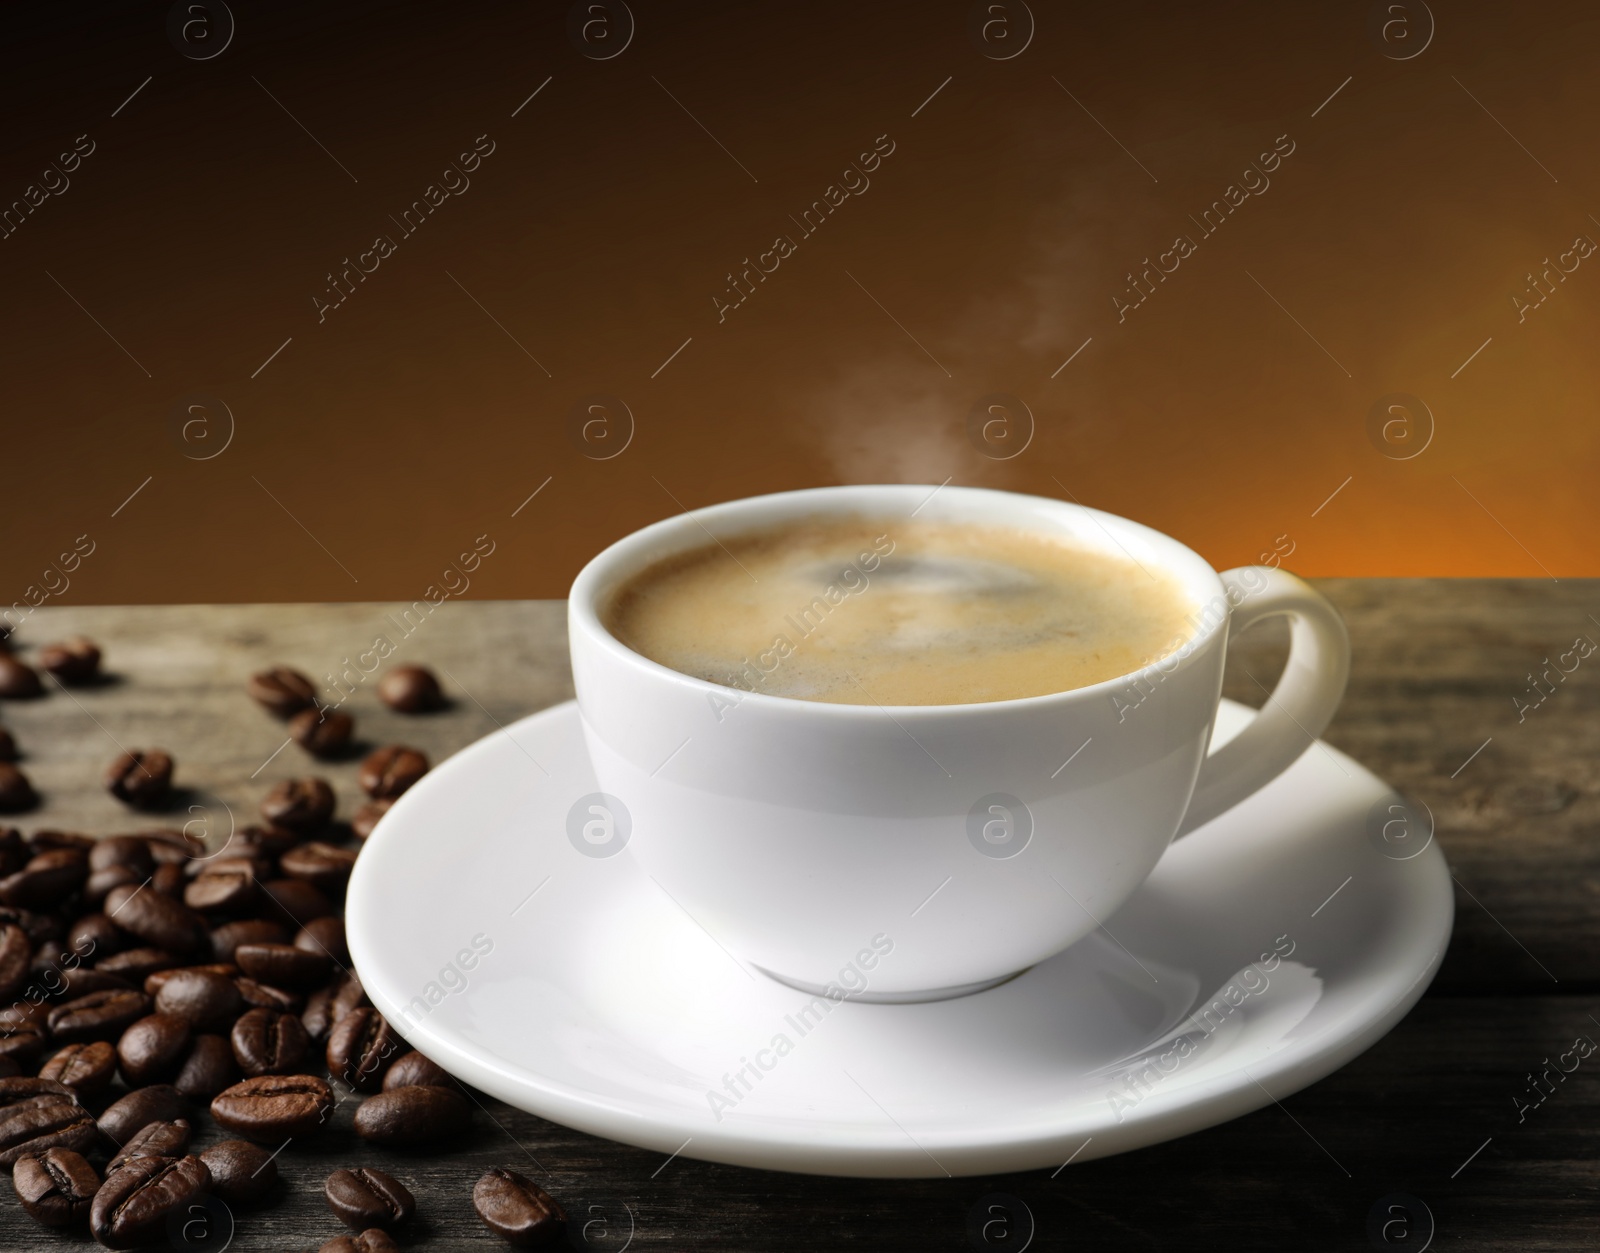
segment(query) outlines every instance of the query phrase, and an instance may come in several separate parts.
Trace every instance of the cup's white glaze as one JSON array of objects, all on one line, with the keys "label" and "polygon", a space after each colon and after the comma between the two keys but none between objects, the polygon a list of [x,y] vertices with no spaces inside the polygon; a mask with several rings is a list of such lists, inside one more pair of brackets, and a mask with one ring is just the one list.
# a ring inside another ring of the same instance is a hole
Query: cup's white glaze
[{"label": "cup's white glaze", "polygon": [[[1281,571],[1256,566],[1219,575],[1187,546],[1140,524],[1073,504],[983,489],[895,485],[824,488],[745,499],[684,514],[638,531],[606,549],[579,573],[568,601],[574,683],[587,744],[602,790],[625,808],[630,852],[664,891],[731,953],[799,987],[824,988],[871,961],[865,999],[925,999],[983,986],[1049,957],[1096,928],[1146,877],[1174,836],[1218,814],[1288,767],[1324,728],[1343,693],[1349,648],[1339,616],[1318,593]],[[854,514],[893,519],[923,519],[1028,528],[1121,555],[1176,578],[1194,603],[1193,632],[1177,652],[1133,675],[1062,693],[982,704],[891,707],[821,703],[740,691],[680,674],[630,651],[606,631],[600,613],[617,586],[659,558],[766,525],[830,514]],[[1278,688],[1254,723],[1208,761],[1205,755],[1219,699],[1228,629],[1274,614],[1290,615],[1295,629],[1290,660]]]}]

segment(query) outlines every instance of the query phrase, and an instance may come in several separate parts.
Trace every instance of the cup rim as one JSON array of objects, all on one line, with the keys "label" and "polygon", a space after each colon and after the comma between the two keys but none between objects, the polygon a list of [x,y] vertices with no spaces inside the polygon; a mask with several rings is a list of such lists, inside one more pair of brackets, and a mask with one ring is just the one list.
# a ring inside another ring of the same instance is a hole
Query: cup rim
[{"label": "cup rim", "polygon": [[[1169,674],[1188,665],[1228,623],[1233,608],[1218,572],[1197,553],[1177,539],[1137,521],[1074,502],[990,488],[919,484],[865,484],[809,488],[737,498],[686,511],[640,528],[611,543],[582,567],[569,590],[568,619],[574,647],[579,630],[614,661],[642,670],[651,677],[711,697],[720,696],[734,704],[816,718],[860,718],[865,712],[886,713],[897,719],[935,720],[990,711],[1028,710],[1076,702],[1111,693],[1179,656],[1163,673]],[[1202,622],[1169,652],[1143,666],[1086,686],[999,700],[943,704],[888,705],[820,701],[744,689],[685,674],[634,651],[612,634],[601,618],[598,603],[602,593],[661,558],[693,544],[668,548],[670,541],[697,533],[716,539],[706,524],[753,514],[750,524],[730,531],[753,530],[805,514],[808,506],[828,506],[813,512],[890,514],[893,504],[920,498],[924,506],[943,493],[976,509],[1019,510],[1025,507],[1065,510],[1073,518],[1088,518],[1121,548],[1113,527],[1172,553],[1160,566],[1188,589],[1197,582],[1207,585],[1206,596],[1191,594],[1192,610],[1186,622]],[[1220,600],[1221,615],[1207,615],[1207,606]]]}]

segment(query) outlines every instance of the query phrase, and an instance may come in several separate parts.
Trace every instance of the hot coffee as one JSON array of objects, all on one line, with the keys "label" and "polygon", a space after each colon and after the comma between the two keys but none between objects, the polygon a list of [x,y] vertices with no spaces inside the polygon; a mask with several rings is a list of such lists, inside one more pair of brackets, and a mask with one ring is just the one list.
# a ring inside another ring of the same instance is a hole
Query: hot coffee
[{"label": "hot coffee", "polygon": [[682,674],[745,690],[815,701],[846,704],[931,705],[998,701],[1065,691],[1130,673],[1170,652],[1192,633],[1193,603],[1175,578],[1158,568],[1040,531],[899,518],[824,516],[731,537],[660,560],[624,582],[602,611],[606,628],[629,648]]}]

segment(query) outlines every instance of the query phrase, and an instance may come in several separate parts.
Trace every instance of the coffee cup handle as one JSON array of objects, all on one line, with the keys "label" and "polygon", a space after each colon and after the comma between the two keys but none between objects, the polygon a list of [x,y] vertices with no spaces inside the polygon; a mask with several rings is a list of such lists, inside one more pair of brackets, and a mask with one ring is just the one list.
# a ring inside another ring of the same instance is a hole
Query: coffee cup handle
[{"label": "coffee cup handle", "polygon": [[1220,573],[1231,608],[1227,630],[1240,632],[1262,619],[1282,615],[1291,619],[1291,649],[1278,685],[1246,728],[1203,760],[1194,792],[1177,834],[1183,835],[1213,819],[1265,785],[1297,760],[1329,723],[1343,695],[1349,672],[1349,640],[1343,621],[1331,603],[1302,580],[1277,568],[1243,567]]}]

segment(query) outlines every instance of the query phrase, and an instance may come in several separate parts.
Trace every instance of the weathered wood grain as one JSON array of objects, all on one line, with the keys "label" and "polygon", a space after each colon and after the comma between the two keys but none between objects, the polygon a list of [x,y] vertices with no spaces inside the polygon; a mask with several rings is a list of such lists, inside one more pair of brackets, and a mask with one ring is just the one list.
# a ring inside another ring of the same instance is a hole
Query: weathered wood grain
[{"label": "weathered wood grain", "polygon": [[[404,1245],[432,1249],[503,1247],[472,1214],[470,1184],[487,1165],[505,1165],[538,1179],[589,1227],[587,1249],[631,1249],[782,1250],[841,1248],[886,1253],[967,1248],[967,1212],[988,1192],[1012,1193],[1033,1211],[1036,1249],[1350,1249],[1366,1247],[1366,1213],[1386,1193],[1409,1192],[1433,1208],[1437,1248],[1580,1250],[1594,1248],[1599,1052],[1527,1111],[1529,1079],[1582,1035],[1600,1041],[1600,958],[1597,750],[1600,745],[1600,655],[1586,661],[1520,724],[1511,701],[1532,666],[1584,633],[1600,641],[1600,586],[1509,581],[1334,580],[1320,584],[1347,615],[1356,655],[1349,696],[1327,738],[1434,809],[1439,837],[1462,885],[1456,936],[1436,986],[1400,1026],[1364,1056],[1311,1089],[1222,1127],[1121,1157],[1003,1178],[912,1182],[819,1179],[675,1160],[575,1133],[485,1099],[472,1132],[449,1153],[403,1153],[366,1147],[349,1129],[356,1100],[343,1102],[322,1139],[279,1156],[285,1184],[273,1203],[240,1214],[231,1249],[311,1249],[340,1232],[320,1195],[328,1171],[358,1159],[390,1171],[412,1186],[422,1215]],[[448,602],[405,639],[383,605],[41,609],[15,642],[24,650],[80,630],[103,643],[114,682],[0,706],[0,721],[16,734],[45,803],[20,824],[108,833],[147,826],[100,790],[98,776],[122,745],[171,749],[188,796],[164,822],[191,821],[220,835],[229,819],[244,824],[271,783],[312,765],[241,689],[250,670],[284,661],[320,678],[386,636],[398,645],[392,661],[422,661],[439,669],[455,701],[440,714],[410,719],[384,709],[366,679],[347,703],[364,741],[413,743],[437,760],[516,717],[571,695],[560,604]],[[1282,660],[1282,640],[1266,628],[1235,643],[1227,693],[1256,704]],[[0,1183],[0,1247],[33,1250],[86,1245],[36,1228]],[[336,785],[345,815],[358,801],[354,760],[315,766]],[[206,1119],[201,1144],[220,1138]]]}]

